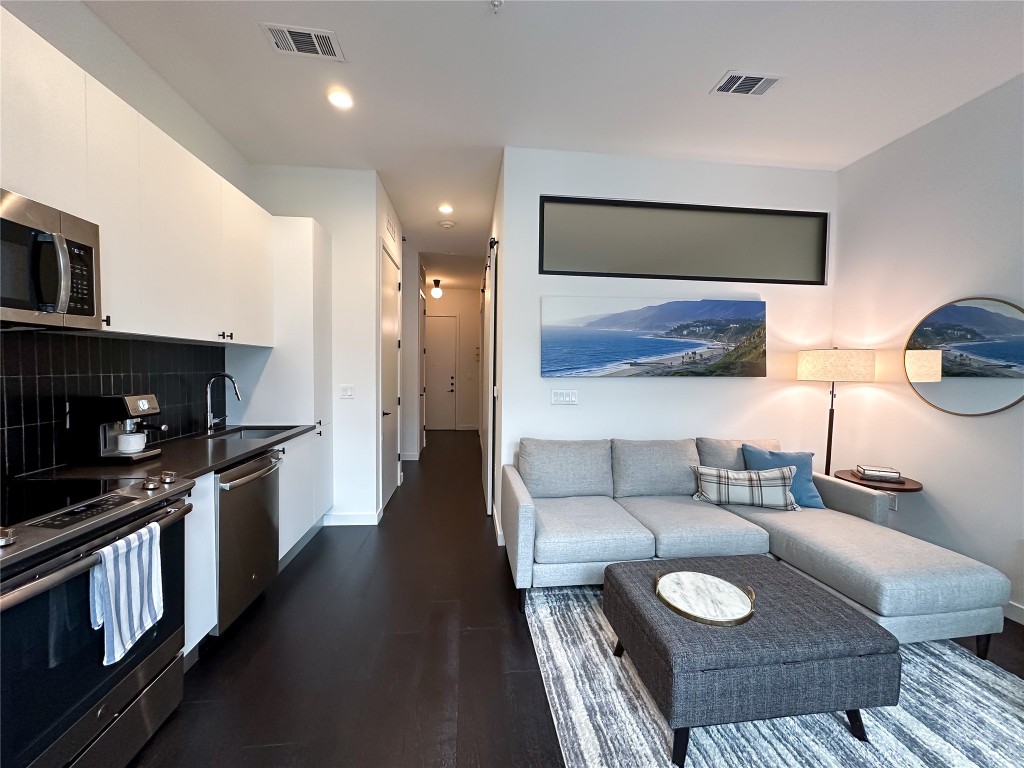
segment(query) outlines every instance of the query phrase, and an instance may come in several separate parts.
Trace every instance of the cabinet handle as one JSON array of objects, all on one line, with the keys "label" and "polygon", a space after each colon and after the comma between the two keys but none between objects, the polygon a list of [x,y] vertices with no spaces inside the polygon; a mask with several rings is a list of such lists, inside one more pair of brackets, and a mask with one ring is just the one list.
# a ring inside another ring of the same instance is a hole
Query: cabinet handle
[{"label": "cabinet handle", "polygon": [[322,436],[323,434],[323,432],[322,431],[318,431],[317,434],[318,436]]},{"label": "cabinet handle", "polygon": [[109,327],[111,324],[111,316],[107,315],[102,318],[101,323]]},{"label": "cabinet handle", "polygon": [[227,338],[233,340],[233,332],[227,334]]},{"label": "cabinet handle", "polygon": [[219,338],[224,339],[226,338],[226,333],[222,331],[218,335]]},{"label": "cabinet handle", "polygon": [[317,426],[322,426],[322,420],[318,419],[316,423]]}]

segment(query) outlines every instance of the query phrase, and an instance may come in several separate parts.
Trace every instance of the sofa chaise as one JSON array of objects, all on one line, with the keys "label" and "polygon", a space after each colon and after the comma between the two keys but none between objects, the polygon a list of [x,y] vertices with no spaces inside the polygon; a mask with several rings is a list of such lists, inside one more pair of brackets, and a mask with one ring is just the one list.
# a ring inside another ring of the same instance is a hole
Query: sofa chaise
[{"label": "sofa chaise", "polygon": [[705,438],[666,441],[592,440],[571,441],[522,438],[514,464],[502,467],[501,517],[509,563],[522,603],[529,588],[603,583],[605,566],[620,561],[753,554],[769,555],[828,590],[893,633],[903,643],[977,635],[979,655],[985,656],[990,635],[1003,631],[1003,606],[1010,598],[1010,582],[1002,573],[973,559],[888,528],[888,498],[885,494],[814,472],[813,483],[827,508],[800,508],[789,511],[737,505],[717,505],[693,499],[698,487],[693,465],[744,471],[743,442],[768,450],[780,451],[778,440],[728,440]]}]

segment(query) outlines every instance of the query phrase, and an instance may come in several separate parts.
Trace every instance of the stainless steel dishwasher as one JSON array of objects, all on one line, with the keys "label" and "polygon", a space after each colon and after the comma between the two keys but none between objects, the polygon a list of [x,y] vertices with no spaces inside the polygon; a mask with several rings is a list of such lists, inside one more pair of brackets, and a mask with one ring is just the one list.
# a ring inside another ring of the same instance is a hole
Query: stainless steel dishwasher
[{"label": "stainless steel dishwasher", "polygon": [[277,574],[278,562],[279,482],[277,471],[283,459],[281,450],[274,450],[217,474],[218,623],[212,634],[221,635],[272,581]]}]

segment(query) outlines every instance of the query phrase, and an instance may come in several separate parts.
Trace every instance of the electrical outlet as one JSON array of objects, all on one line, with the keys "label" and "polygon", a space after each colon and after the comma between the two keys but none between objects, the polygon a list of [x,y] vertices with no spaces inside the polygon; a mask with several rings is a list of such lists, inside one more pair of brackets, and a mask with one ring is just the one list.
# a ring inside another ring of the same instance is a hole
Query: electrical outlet
[{"label": "electrical outlet", "polygon": [[576,390],[551,390],[551,405],[578,405],[578,396]]},{"label": "electrical outlet", "polygon": [[354,385],[340,385],[340,399],[354,399]]}]

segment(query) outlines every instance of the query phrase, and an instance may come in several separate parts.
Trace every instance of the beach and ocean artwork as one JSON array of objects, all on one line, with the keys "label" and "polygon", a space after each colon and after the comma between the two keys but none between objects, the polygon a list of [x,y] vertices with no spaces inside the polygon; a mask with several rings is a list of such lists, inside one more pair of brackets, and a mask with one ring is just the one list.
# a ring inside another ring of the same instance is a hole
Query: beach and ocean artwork
[{"label": "beach and ocean artwork", "polygon": [[1024,378],[1024,314],[1017,307],[1000,301],[981,299],[959,301],[943,306],[924,319],[916,328],[908,341],[907,349],[942,350],[942,377]]},{"label": "beach and ocean artwork", "polygon": [[542,297],[541,371],[542,377],[642,377],[695,376],[764,377],[766,373],[766,309],[763,300],[677,300],[594,297]]}]

